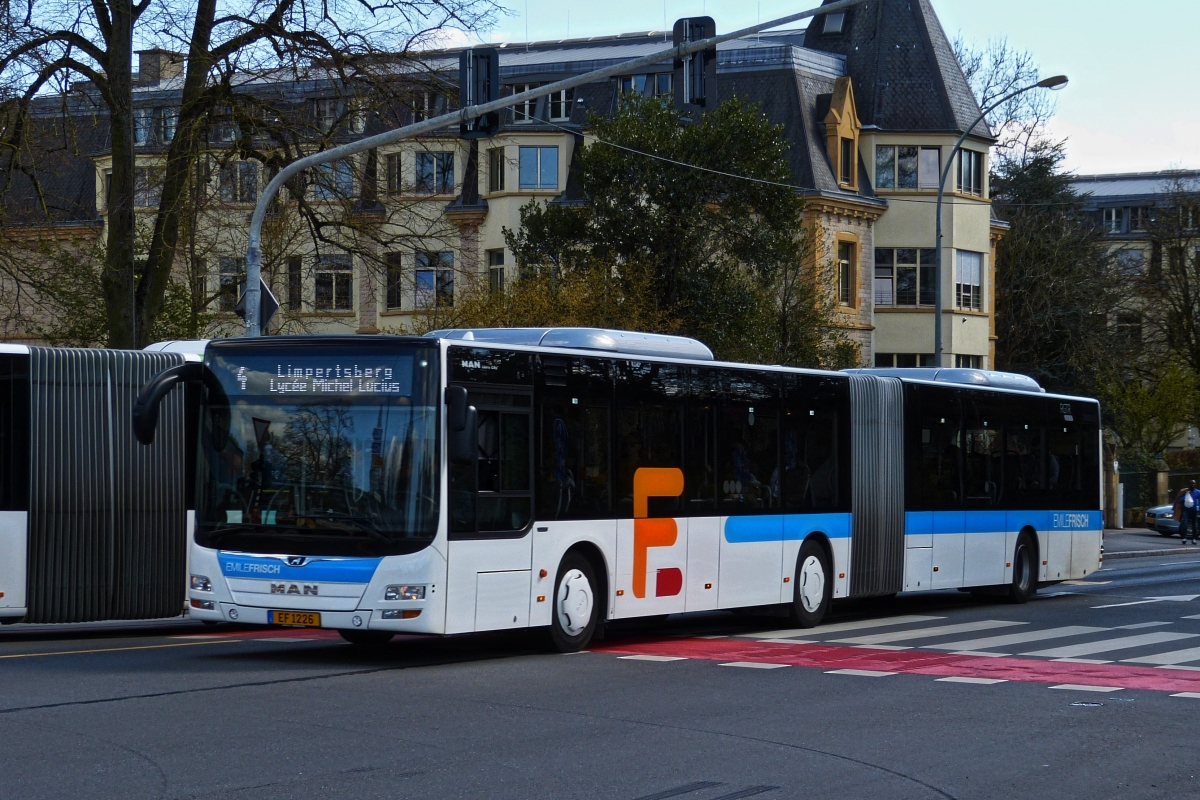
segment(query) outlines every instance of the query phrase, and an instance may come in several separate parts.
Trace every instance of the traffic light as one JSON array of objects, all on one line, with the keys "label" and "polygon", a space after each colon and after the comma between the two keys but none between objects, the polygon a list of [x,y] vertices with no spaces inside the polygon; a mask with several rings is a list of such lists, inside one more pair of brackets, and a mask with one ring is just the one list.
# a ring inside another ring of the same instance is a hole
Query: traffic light
[{"label": "traffic light", "polygon": [[[465,50],[460,55],[459,82],[459,108],[491,102],[499,98],[499,57],[497,49],[488,47]],[[496,134],[500,124],[500,113],[491,112],[461,124],[459,133],[466,138],[487,138]]]},{"label": "traffic light", "polygon": [[[685,113],[692,112],[716,105],[717,52],[714,46],[699,52],[690,54],[674,61],[674,86],[675,104],[678,110]],[[710,17],[681,18],[675,22],[673,33],[673,44],[678,45],[710,38],[716,36],[715,21]]]}]

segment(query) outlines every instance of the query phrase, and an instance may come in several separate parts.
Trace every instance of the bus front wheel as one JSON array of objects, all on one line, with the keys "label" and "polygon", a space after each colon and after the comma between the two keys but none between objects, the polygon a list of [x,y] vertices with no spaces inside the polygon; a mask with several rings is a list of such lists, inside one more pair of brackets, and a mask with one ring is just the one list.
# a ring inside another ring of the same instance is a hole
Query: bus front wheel
[{"label": "bus front wheel", "polygon": [[1009,590],[1009,601],[1016,604],[1024,604],[1037,592],[1036,567],[1036,562],[1032,540],[1027,533],[1023,533],[1018,537],[1013,558],[1013,574],[1012,583]]},{"label": "bus front wheel", "polygon": [[819,625],[829,607],[832,597],[832,587],[831,572],[827,554],[817,541],[810,539],[803,543],[799,552],[795,574],[795,586],[791,614],[794,623],[803,628],[811,628]]},{"label": "bus front wheel", "polygon": [[589,560],[578,553],[568,553],[560,564],[554,590],[550,632],[553,644],[561,653],[579,652],[590,642],[596,629],[599,604],[596,594],[597,583],[592,565]]}]

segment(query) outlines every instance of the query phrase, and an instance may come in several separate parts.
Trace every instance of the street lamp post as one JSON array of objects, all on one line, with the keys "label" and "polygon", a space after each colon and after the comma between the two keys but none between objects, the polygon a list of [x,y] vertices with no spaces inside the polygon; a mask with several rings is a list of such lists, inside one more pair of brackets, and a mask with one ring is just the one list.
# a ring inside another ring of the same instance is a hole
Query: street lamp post
[{"label": "street lamp post", "polygon": [[1065,75],[1056,75],[1007,94],[983,109],[977,118],[969,125],[958,139],[941,173],[936,204],[935,271],[935,347],[934,366],[938,368],[943,367],[943,306],[942,279],[942,207],[946,180],[965,139],[969,134],[990,112],[1010,99],[1031,90],[1038,88],[1057,89],[1069,82]]}]

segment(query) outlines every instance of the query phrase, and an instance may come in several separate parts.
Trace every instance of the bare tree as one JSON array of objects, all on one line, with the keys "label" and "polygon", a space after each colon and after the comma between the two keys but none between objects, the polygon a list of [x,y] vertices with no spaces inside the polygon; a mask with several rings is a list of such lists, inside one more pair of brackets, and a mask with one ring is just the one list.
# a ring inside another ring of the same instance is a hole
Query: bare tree
[{"label": "bare tree", "polygon": [[[952,46],[968,83],[981,107],[986,107],[1006,94],[1039,81],[1039,68],[1032,54],[1014,47],[1003,37],[991,38],[981,48],[959,36],[955,37]],[[1003,103],[987,116],[987,122],[997,137],[996,145],[1002,158],[1024,159],[1033,144],[1045,138],[1047,123],[1056,111],[1056,101],[1048,92],[1034,91],[1021,94]]]},{"label": "bare tree", "polygon": [[[65,117],[91,105],[102,119],[113,164],[107,187],[107,223],[100,276],[109,346],[140,346],[148,341],[163,310],[189,212],[199,188],[211,179],[201,171],[215,131],[230,159],[257,159],[271,169],[341,138],[362,134],[366,126],[394,124],[401,106],[412,105],[413,86],[437,82],[421,54],[451,28],[470,32],[487,28],[500,10],[495,0],[249,0],[181,2],[172,0],[95,0],[87,4],[57,0],[30,0],[19,9],[5,2],[0,19],[0,83],[15,90],[4,104],[0,170],[6,177],[0,191],[9,189],[14,174],[27,182],[49,220],[53,216],[39,164],[31,162],[31,154],[39,152],[41,128],[33,124],[31,109],[46,94],[62,96]],[[153,179],[157,201],[142,258],[138,252],[138,172],[134,137],[142,120],[135,115],[133,60],[135,43],[176,53],[182,62],[170,140]],[[324,89],[329,97],[372,98],[369,103],[335,102],[314,126],[305,96],[279,89],[288,82]],[[327,232],[330,223],[343,233],[347,227],[304,210],[306,190],[298,185],[290,193],[316,238],[338,239]],[[350,217],[349,227],[359,233],[371,229]],[[353,168],[369,174],[370,164],[355,164]]]}]

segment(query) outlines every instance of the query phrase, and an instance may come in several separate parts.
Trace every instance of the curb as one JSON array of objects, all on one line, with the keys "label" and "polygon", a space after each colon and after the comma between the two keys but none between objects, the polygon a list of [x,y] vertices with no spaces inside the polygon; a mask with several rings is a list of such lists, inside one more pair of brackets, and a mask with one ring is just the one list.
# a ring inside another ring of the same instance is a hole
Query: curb
[{"label": "curb", "polygon": [[1120,552],[1107,552],[1103,553],[1102,561],[1106,562],[1111,560],[1127,558],[1136,558],[1160,556],[1167,556],[1185,554],[1196,554],[1200,553],[1200,547],[1194,547],[1176,548],[1167,548],[1155,550],[1126,551]]}]

